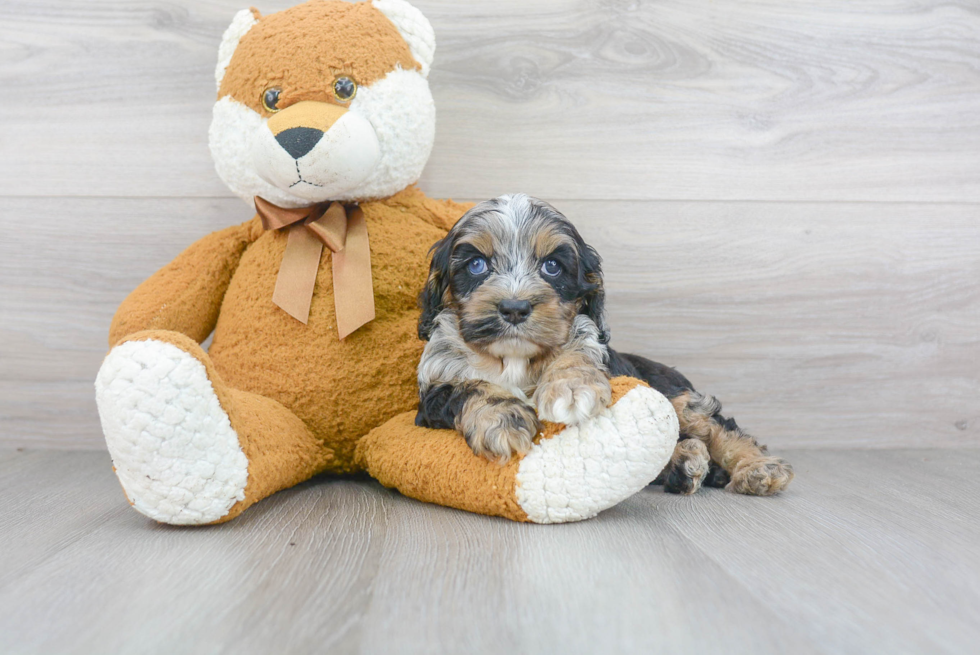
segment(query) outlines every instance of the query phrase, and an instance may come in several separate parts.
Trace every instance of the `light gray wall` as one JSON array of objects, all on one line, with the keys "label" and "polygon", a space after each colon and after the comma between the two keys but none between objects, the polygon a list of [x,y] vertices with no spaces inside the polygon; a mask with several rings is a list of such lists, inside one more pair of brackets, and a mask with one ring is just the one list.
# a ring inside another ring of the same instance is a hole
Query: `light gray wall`
[{"label": "light gray wall", "polygon": [[[677,365],[700,387],[719,396],[742,424],[772,446],[975,446],[980,444],[980,4],[931,0],[784,2],[579,0],[418,2],[435,27],[439,45],[431,79],[439,113],[436,147],[420,186],[430,195],[475,200],[518,189],[546,199],[565,211],[606,258],[613,345]],[[111,315],[128,291],[199,236],[250,216],[249,207],[231,196],[213,171],[207,145],[217,44],[238,2],[7,0],[0,13],[0,224],[6,237],[0,241],[0,446],[102,448],[92,389]],[[258,2],[266,14],[293,3]]]}]

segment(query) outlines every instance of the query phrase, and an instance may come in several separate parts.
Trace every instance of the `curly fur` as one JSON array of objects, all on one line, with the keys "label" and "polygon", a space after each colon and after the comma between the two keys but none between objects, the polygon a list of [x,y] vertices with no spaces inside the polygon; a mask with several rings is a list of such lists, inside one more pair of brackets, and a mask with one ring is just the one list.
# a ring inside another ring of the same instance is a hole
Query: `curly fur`
[{"label": "curly fur", "polygon": [[769,457],[765,448],[720,414],[721,404],[713,397],[698,393],[684,376],[668,366],[610,349],[604,313],[604,294],[600,258],[565,217],[551,205],[519,193],[483,202],[466,213],[447,236],[433,247],[429,274],[420,298],[419,336],[427,342],[418,370],[420,402],[416,423],[421,426],[458,429],[476,453],[504,462],[511,453],[523,454],[539,419],[573,425],[599,415],[610,402],[609,376],[625,375],[640,378],[672,400],[680,422],[681,437],[670,463],[658,480],[669,492],[691,494],[704,485],[723,486],[740,493],[767,495],[781,491],[793,478],[792,466],[780,459]]}]

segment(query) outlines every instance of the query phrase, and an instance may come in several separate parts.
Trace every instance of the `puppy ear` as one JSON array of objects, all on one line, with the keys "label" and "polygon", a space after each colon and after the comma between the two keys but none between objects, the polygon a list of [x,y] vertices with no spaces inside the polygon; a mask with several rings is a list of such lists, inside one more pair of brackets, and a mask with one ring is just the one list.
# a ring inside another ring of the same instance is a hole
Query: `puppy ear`
[{"label": "puppy ear", "polygon": [[432,254],[429,274],[425,285],[419,297],[418,302],[421,312],[418,325],[418,335],[421,340],[428,341],[435,326],[435,319],[444,308],[444,299],[450,280],[450,269],[453,241],[450,234],[438,242],[430,249]]},{"label": "puppy ear", "polygon": [[604,290],[601,266],[601,258],[594,248],[582,242],[579,248],[580,283],[586,291],[580,313],[588,316],[595,324],[599,331],[599,342],[605,344],[609,342],[610,335],[606,325],[604,306]]}]

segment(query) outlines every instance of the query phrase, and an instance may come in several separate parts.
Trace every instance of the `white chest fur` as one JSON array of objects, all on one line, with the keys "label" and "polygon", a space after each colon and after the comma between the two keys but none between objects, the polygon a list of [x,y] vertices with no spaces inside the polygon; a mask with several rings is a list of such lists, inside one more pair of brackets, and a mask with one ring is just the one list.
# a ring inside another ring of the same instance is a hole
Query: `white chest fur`
[{"label": "white chest fur", "polygon": [[536,385],[536,380],[532,379],[529,359],[520,357],[507,357],[499,358],[479,357],[472,368],[472,379],[482,379],[505,388],[519,398],[526,401]]}]

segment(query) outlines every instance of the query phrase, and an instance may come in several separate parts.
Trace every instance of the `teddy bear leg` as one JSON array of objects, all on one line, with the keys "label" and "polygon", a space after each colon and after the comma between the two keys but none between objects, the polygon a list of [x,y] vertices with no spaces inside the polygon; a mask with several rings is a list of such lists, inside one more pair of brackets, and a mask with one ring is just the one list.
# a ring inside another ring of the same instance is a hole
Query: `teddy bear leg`
[{"label": "teddy bear leg", "polygon": [[633,378],[613,379],[613,402],[604,414],[573,427],[546,423],[534,446],[523,458],[514,458],[503,466],[475,455],[456,431],[427,429],[414,426],[414,411],[400,415],[366,435],[357,446],[357,458],[370,474],[386,486],[395,488],[408,497],[478,513],[537,523],[560,523],[587,519],[633,495],[648,485],[668,462],[678,437],[678,419],[669,401],[659,393]]},{"label": "teddy bear leg", "polygon": [[229,388],[221,380],[207,354],[194,341],[181,334],[164,331],[148,331],[132,335],[112,349],[104,361],[96,380],[97,402],[105,436],[116,473],[131,504],[136,510],[161,523],[193,525],[223,522],[234,517],[259,500],[323,471],[333,454],[314,438],[302,421],[280,403],[258,395]]}]

